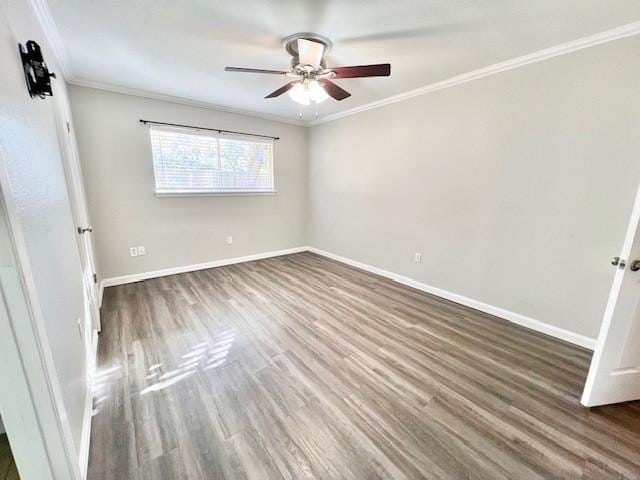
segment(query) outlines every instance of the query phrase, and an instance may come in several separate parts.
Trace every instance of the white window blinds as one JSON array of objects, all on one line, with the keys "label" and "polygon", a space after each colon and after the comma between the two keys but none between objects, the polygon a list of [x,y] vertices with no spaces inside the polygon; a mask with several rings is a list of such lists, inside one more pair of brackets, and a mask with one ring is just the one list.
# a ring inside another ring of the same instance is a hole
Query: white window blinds
[{"label": "white window blinds", "polygon": [[188,194],[211,193],[218,194],[249,193],[265,193],[274,192],[273,155],[273,141],[213,132],[152,126],[150,131],[156,190],[156,194]]}]

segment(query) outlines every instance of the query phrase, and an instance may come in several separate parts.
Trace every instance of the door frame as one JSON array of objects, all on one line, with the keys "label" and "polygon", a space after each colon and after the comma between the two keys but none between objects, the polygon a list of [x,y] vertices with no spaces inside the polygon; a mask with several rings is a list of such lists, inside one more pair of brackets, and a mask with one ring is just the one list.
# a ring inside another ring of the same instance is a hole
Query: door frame
[{"label": "door frame", "polygon": [[[82,477],[86,476],[88,468],[93,401],[93,375],[97,368],[98,334],[101,330],[101,321],[100,310],[102,297],[97,280],[97,271],[93,245],[93,238],[91,232],[80,234],[74,231],[75,241],[82,268],[82,285],[84,298],[83,321],[82,329],[87,367],[87,392],[85,403],[82,438],[77,450]],[[63,82],[56,82],[54,86],[53,109],[55,122],[70,210],[75,228],[90,226],[90,218],[79,155],[69,100],[67,84]]]},{"label": "door frame", "polygon": [[[84,302],[82,331],[85,348],[85,355],[87,367],[87,395],[85,401],[82,438],[77,450],[82,476],[85,477],[88,469],[93,400],[93,376],[97,367],[98,334],[101,330],[101,318],[100,314],[101,298],[98,287],[96,263],[91,233],[80,234],[74,231],[74,235],[82,270],[83,304]],[[67,86],[66,82],[56,82],[54,86],[53,107],[56,127],[70,210],[75,228],[90,226],[90,219],[80,161],[72,118]],[[90,275],[87,279],[87,269]]]},{"label": "door frame", "polygon": [[19,472],[25,478],[82,480],[83,474],[80,469],[77,452],[68,423],[60,386],[55,369],[28,257],[24,239],[13,200],[6,162],[7,157],[0,143],[0,379],[0,400],[3,422]]},{"label": "door frame", "polygon": [[[54,104],[55,120],[62,157],[64,170],[72,216],[76,227],[85,227],[90,225],[90,218],[82,172],[69,102],[68,91],[65,87],[55,87]],[[101,298],[99,286],[97,282],[97,272],[92,233],[86,231],[81,238],[76,237],[76,242],[83,269],[83,287],[88,290],[90,306],[89,310],[90,320],[89,336],[90,340],[94,338],[93,331],[101,332],[101,321],[100,314]],[[85,284],[84,272],[86,261],[93,276],[93,281],[89,281],[89,285]]]}]

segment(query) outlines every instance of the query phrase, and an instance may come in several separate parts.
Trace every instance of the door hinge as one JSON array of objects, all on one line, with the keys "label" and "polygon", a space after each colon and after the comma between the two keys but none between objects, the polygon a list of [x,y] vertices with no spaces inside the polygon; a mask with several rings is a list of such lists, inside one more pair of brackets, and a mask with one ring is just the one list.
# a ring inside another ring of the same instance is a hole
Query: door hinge
[{"label": "door hinge", "polygon": [[620,269],[624,269],[626,265],[626,260],[619,257],[613,257],[612,261],[611,259],[611,263],[613,266],[617,266]]},{"label": "door hinge", "polygon": [[71,129],[70,124],[67,120],[66,125],[68,133],[71,133]]},{"label": "door hinge", "polygon": [[97,278],[97,274],[95,272],[93,275],[93,280],[96,285],[98,282]]}]

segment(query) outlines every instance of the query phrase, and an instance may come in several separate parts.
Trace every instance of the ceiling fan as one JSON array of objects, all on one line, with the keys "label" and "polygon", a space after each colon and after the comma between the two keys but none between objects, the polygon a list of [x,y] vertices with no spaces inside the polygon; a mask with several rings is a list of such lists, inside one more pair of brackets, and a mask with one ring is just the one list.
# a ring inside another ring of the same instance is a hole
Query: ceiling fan
[{"label": "ceiling fan", "polygon": [[266,96],[265,98],[275,98],[287,92],[292,99],[302,105],[318,104],[330,97],[340,101],[352,95],[331,80],[336,79],[384,76],[390,76],[391,64],[378,64],[327,68],[324,59],[325,54],[330,50],[332,44],[328,38],[312,33],[298,33],[285,38],[283,42],[285,48],[292,57],[290,70],[271,70],[235,67],[225,67],[225,71],[282,75],[294,79],[283,86]]}]

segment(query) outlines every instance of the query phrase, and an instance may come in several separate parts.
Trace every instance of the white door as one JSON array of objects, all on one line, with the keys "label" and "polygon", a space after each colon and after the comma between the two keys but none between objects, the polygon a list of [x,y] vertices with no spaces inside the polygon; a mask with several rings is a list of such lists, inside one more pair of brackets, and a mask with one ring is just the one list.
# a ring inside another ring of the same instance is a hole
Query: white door
[{"label": "white door", "polygon": [[640,188],[636,198],[623,246],[619,257],[614,258],[613,263],[617,268],[586,383],[581,402],[586,406],[594,406],[640,399]]},{"label": "white door", "polygon": [[85,303],[85,324],[83,328],[87,345],[92,346],[94,333],[101,330],[99,310],[99,297],[91,234],[92,228],[89,219],[88,209],[75,137],[72,131],[71,117],[67,98],[62,91],[54,92],[57,127],[64,159],[64,167],[69,193],[72,213],[76,229],[76,237],[82,266]]}]

